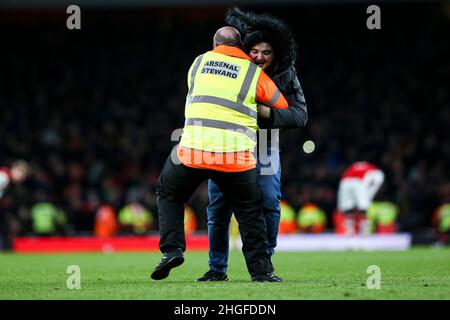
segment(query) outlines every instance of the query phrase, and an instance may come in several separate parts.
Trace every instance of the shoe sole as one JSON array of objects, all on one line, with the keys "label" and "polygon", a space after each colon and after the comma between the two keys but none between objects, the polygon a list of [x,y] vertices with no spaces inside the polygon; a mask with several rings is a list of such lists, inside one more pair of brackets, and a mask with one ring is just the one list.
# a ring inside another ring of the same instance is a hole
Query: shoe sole
[{"label": "shoe sole", "polygon": [[182,257],[173,257],[168,261],[166,265],[161,268],[157,270],[154,270],[151,275],[151,278],[155,280],[161,280],[166,278],[169,274],[171,269],[179,266],[184,262],[184,258]]},{"label": "shoe sole", "polygon": [[227,281],[229,280],[228,277],[224,279],[213,279],[203,280],[197,279],[196,282],[214,282]]},{"label": "shoe sole", "polygon": [[263,279],[259,280],[255,279],[252,279],[252,282],[282,282],[284,281],[280,278],[278,278],[278,280]]}]

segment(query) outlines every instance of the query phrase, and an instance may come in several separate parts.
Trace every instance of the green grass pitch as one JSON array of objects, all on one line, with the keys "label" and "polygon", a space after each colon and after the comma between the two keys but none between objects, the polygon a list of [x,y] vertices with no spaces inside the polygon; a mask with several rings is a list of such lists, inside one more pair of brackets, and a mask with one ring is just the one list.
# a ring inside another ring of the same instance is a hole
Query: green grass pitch
[{"label": "green grass pitch", "polygon": [[[208,254],[204,252],[187,252],[185,263],[172,271],[167,279],[160,281],[151,280],[149,274],[161,257],[161,253],[119,253],[105,254],[101,253],[75,254],[0,254],[0,299],[114,299],[203,300],[216,299],[239,300],[282,299],[287,300],[316,299],[450,299],[450,248],[414,248],[408,251],[396,252],[316,252],[278,253],[272,258],[278,275],[285,280],[281,283],[252,283],[246,269],[242,253],[238,250],[230,253],[229,282],[211,283],[198,283],[194,281],[208,269]],[[67,289],[66,282],[69,276],[66,272],[69,265],[79,265],[81,272],[81,289]],[[370,265],[380,266],[381,276],[381,289],[368,289],[366,285],[371,274],[366,272]]]}]

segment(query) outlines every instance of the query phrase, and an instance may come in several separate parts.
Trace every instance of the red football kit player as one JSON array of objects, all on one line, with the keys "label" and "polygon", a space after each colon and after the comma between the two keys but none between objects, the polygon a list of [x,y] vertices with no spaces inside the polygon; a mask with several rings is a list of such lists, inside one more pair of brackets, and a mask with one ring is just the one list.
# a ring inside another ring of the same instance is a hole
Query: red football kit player
[{"label": "red football kit player", "polygon": [[376,166],[367,162],[356,162],[351,165],[344,173],[341,179],[339,186],[337,198],[337,209],[347,215],[346,224],[347,233],[360,233],[367,232],[366,213],[371,204],[376,193],[377,193],[384,181],[384,173]]}]

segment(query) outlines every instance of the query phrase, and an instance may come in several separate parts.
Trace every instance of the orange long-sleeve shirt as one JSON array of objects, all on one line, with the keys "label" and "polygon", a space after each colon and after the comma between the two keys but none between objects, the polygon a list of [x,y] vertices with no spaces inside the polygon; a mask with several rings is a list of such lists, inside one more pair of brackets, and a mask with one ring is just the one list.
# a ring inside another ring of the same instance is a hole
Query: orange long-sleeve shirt
[{"label": "orange long-sleeve shirt", "polygon": [[[229,154],[223,153],[214,153],[178,146],[177,150],[177,154],[180,160],[184,165],[195,168],[206,169],[227,172],[239,172],[249,170],[256,167],[256,160],[252,152],[248,151],[234,153],[231,158]],[[256,101],[274,108],[283,109],[288,108],[288,103],[283,95],[276,86],[275,84],[265,72],[261,69],[257,84],[256,97]],[[213,52],[251,61],[253,60],[239,48],[225,45],[221,45],[215,48]],[[203,159],[199,164],[198,159]]]}]

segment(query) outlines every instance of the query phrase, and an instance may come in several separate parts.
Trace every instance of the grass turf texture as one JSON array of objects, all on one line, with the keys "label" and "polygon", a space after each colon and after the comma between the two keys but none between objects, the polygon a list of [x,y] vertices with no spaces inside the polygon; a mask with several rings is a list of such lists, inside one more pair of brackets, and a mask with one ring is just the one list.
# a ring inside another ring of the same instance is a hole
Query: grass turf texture
[{"label": "grass turf texture", "polygon": [[[66,254],[0,254],[0,299],[135,299],[182,300],[196,299],[203,300],[215,299],[219,300],[300,299],[450,299],[450,248],[433,249],[429,248],[414,248],[408,251],[396,252],[320,252],[278,253],[272,258],[278,274],[285,280],[281,283],[252,283],[246,269],[241,251],[234,251],[230,253],[229,282],[199,283],[194,281],[208,270],[208,254],[204,252],[187,252],[185,263],[171,272],[168,278],[159,282],[150,279],[150,273],[161,257],[160,253]],[[69,276],[66,272],[68,265],[78,265],[81,270],[81,290],[69,290],[66,286],[66,281]],[[378,265],[381,270],[381,289],[368,289],[366,285],[369,275],[366,268],[371,265]]]}]

